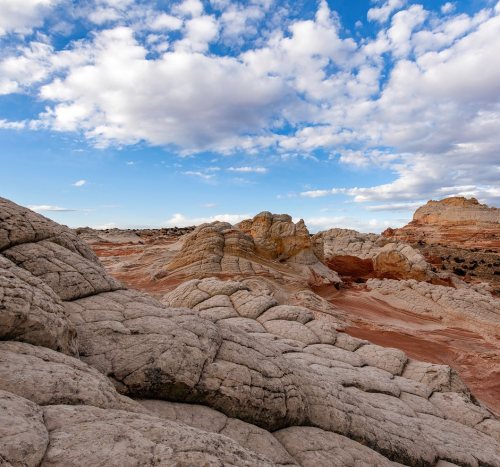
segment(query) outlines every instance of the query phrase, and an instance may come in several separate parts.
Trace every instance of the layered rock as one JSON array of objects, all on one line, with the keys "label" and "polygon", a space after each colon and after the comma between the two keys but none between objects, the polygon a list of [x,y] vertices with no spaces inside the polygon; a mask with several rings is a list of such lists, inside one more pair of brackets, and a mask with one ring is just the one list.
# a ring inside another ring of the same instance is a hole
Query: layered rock
[{"label": "layered rock", "polygon": [[[390,465],[394,462],[430,466],[442,461],[463,465],[499,465],[498,420],[472,398],[467,388],[450,368],[411,361],[401,351],[380,347],[337,331],[333,320],[319,319],[306,307],[280,305],[271,295],[258,294],[242,282],[208,279],[188,281],[165,296],[163,305],[150,296],[120,287],[93,258],[80,254],[78,258],[44,243],[40,249],[28,244],[49,241],[73,253],[86,248],[73,238],[65,247],[58,236],[62,229],[21,237],[5,215],[0,227],[3,237],[19,239],[1,252],[2,260],[9,256],[28,276],[36,289],[42,281],[62,308],[61,320],[51,324],[63,328],[71,321],[78,335],[73,340],[83,361],[44,347],[49,326],[42,327],[40,343],[15,329],[25,321],[11,321],[11,308],[17,301],[5,300],[0,319],[10,322],[10,333],[0,347],[0,418],[0,460],[7,465],[230,465],[331,465],[333,454],[338,465]],[[203,424],[203,408],[194,409],[199,403],[218,411],[209,415],[215,421],[210,428]],[[51,317],[42,307],[32,307],[29,312],[41,322]],[[72,287],[68,296],[54,273],[66,278],[71,271]],[[27,259],[14,249],[25,242],[32,255]],[[166,400],[139,404],[128,397]],[[19,207],[3,200],[10,214],[23,210]],[[32,215],[31,225],[45,225],[42,216]],[[171,402],[188,402],[192,408],[176,405],[172,414]],[[92,269],[82,257],[96,265]]]},{"label": "layered rock", "polygon": [[315,254],[309,233],[303,222],[293,223],[289,215],[274,215],[268,212],[263,212],[251,219],[242,222],[234,227],[229,224],[218,222],[197,227],[193,233],[187,236],[179,252],[164,268],[169,275],[183,275],[190,278],[223,275],[239,278],[260,275],[274,279],[309,283],[311,285],[338,284],[340,280],[337,274],[325,267]]},{"label": "layered rock", "polygon": [[396,242],[390,242],[382,236],[374,234],[365,234],[352,230],[335,228],[316,234],[313,240],[316,248],[330,267],[342,275],[357,278],[367,278],[372,277],[400,279],[430,280],[434,275],[430,266],[419,252],[406,243]]},{"label": "layered rock", "polygon": [[410,243],[423,242],[429,244],[442,244],[462,248],[477,248],[490,249],[500,254],[500,209],[481,204],[474,198],[452,197],[437,201],[430,201],[425,205],[417,209],[411,222],[405,227],[398,229],[388,229],[382,234],[386,237]]}]

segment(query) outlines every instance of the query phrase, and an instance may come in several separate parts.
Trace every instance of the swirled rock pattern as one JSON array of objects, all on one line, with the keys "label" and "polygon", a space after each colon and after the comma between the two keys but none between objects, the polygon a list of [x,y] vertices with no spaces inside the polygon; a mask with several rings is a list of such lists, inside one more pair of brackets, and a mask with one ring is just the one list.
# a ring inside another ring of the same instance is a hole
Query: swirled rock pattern
[{"label": "swirled rock pattern", "polygon": [[[0,461],[6,465],[51,466],[82,465],[236,465],[240,466],[295,465],[435,465],[500,466],[497,418],[473,399],[468,389],[449,367],[415,362],[399,350],[380,347],[338,331],[336,322],[303,306],[281,304],[271,294],[258,292],[245,282],[206,278],[187,281],[164,296],[161,303],[147,294],[126,289],[110,277],[75,236],[41,217],[2,199],[0,234],[2,241],[0,280],[8,279],[1,290],[0,329],[7,329],[0,343]],[[218,239],[227,226],[218,226],[212,233]],[[212,264],[214,249],[207,252],[207,264]],[[294,246],[286,243],[282,252],[294,251]],[[26,235],[16,232],[20,227],[28,229]],[[270,240],[263,235],[263,246]]]},{"label": "swirled rock pattern", "polygon": [[259,275],[282,281],[298,281],[307,282],[312,285],[337,284],[341,282],[337,274],[325,267],[315,254],[308,230],[301,220],[295,225],[289,215],[274,215],[268,212],[264,212],[235,226],[219,222],[199,226],[183,240],[181,249],[164,268],[164,273],[175,276],[180,274],[189,278],[200,278],[217,275],[224,275],[236,278]]},{"label": "swirled rock pattern", "polygon": [[387,302],[393,304],[398,308],[407,310],[413,313],[432,317],[456,326],[462,321],[467,322],[471,330],[476,329],[488,335],[500,335],[500,310],[499,301],[489,293],[486,289],[479,286],[468,286],[464,284],[456,288],[430,284],[413,280],[402,281],[370,279],[367,283],[367,287],[375,297],[380,296]]}]

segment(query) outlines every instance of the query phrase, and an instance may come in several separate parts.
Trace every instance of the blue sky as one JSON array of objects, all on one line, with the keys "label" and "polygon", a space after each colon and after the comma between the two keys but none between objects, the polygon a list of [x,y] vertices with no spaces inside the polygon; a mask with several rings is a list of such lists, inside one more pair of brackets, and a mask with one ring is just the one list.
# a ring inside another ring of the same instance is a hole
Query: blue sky
[{"label": "blue sky", "polygon": [[287,1],[269,0],[230,1],[226,0],[85,0],[0,0],[0,194],[69,226],[152,227],[193,224],[219,219],[233,223],[266,209],[304,219],[312,231],[341,226],[376,232],[406,223],[417,206],[428,200],[454,195],[474,196],[491,205],[500,206],[500,2],[485,0],[446,1],[376,0]]}]

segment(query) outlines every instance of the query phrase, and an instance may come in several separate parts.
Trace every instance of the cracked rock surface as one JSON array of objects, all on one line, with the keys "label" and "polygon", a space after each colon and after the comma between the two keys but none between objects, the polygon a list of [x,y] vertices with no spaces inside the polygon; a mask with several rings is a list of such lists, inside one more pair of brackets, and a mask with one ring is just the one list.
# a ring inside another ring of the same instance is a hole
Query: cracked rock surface
[{"label": "cracked rock surface", "polygon": [[[206,278],[187,281],[159,301],[141,292],[126,289],[110,277],[82,243],[64,228],[5,200],[0,200],[0,328],[2,332],[0,346],[0,464],[7,465],[51,466],[212,465],[262,466],[273,465],[416,465],[500,466],[499,421],[473,398],[467,388],[449,367],[410,360],[399,350],[380,347],[338,331],[333,321],[318,319],[308,307],[281,305],[271,295],[259,293],[243,282]],[[295,252],[296,244],[283,243],[283,255]],[[270,237],[259,234],[260,249],[266,249]],[[220,238],[218,226],[212,237]],[[271,225],[284,220],[271,218]]]}]

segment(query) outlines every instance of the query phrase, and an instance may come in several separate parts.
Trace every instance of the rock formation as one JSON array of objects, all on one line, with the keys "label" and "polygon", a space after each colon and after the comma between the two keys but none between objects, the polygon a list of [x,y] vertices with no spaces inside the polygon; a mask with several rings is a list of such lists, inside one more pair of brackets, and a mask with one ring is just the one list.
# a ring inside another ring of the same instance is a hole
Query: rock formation
[{"label": "rock formation", "polygon": [[275,215],[265,212],[235,226],[220,222],[200,225],[194,229],[188,229],[185,235],[178,237],[179,230],[135,231],[141,242],[137,243],[135,236],[128,244],[122,241],[128,234],[123,231],[108,233],[78,229],[96,252],[112,275],[130,286],[138,288],[159,297],[188,279],[209,277],[213,276],[241,280],[260,293],[273,294],[281,304],[307,305],[320,312],[325,311],[335,314],[332,306],[312,291],[313,287],[329,285],[338,286],[342,283],[336,272],[326,266],[316,255],[310,235],[303,222],[293,223],[289,215]]},{"label": "rock formation", "polygon": [[233,277],[244,277],[259,275],[280,280],[286,278],[311,285],[322,285],[337,284],[341,282],[337,274],[325,267],[315,254],[309,233],[303,222],[293,223],[289,215],[274,215],[268,212],[263,212],[251,219],[242,222],[234,227],[226,223],[205,224],[196,228],[194,232],[186,237],[180,250],[164,268],[170,276],[183,275],[187,277],[202,277],[208,275],[229,275]]},{"label": "rock formation", "polygon": [[[446,366],[417,362],[398,350],[381,347],[338,331],[334,321],[317,315],[306,307],[281,305],[270,295],[258,294],[243,282],[206,278],[187,281],[164,296],[161,303],[149,295],[127,289],[107,274],[90,250],[71,231],[6,200],[0,198],[0,279],[0,462],[4,465],[51,466],[82,465],[302,465],[306,466],[415,465],[500,466],[500,421],[474,398],[455,372]],[[218,225],[212,236],[219,240],[221,232]],[[295,251],[289,243],[282,251]]]},{"label": "rock formation", "polygon": [[425,205],[416,210],[412,221],[405,227],[398,229],[387,229],[383,234],[386,238],[396,239],[412,244],[421,241],[428,244],[441,244],[461,248],[475,248],[490,249],[500,254],[500,209],[481,204],[474,198],[452,197],[437,201],[430,201]]},{"label": "rock formation", "polygon": [[372,277],[398,279],[406,279],[427,280],[434,277],[431,267],[417,250],[405,243],[388,241],[382,236],[371,234],[364,234],[353,230],[333,228],[315,235],[313,240],[316,250],[324,259],[329,266],[343,276],[347,276],[355,278],[367,278]]}]

